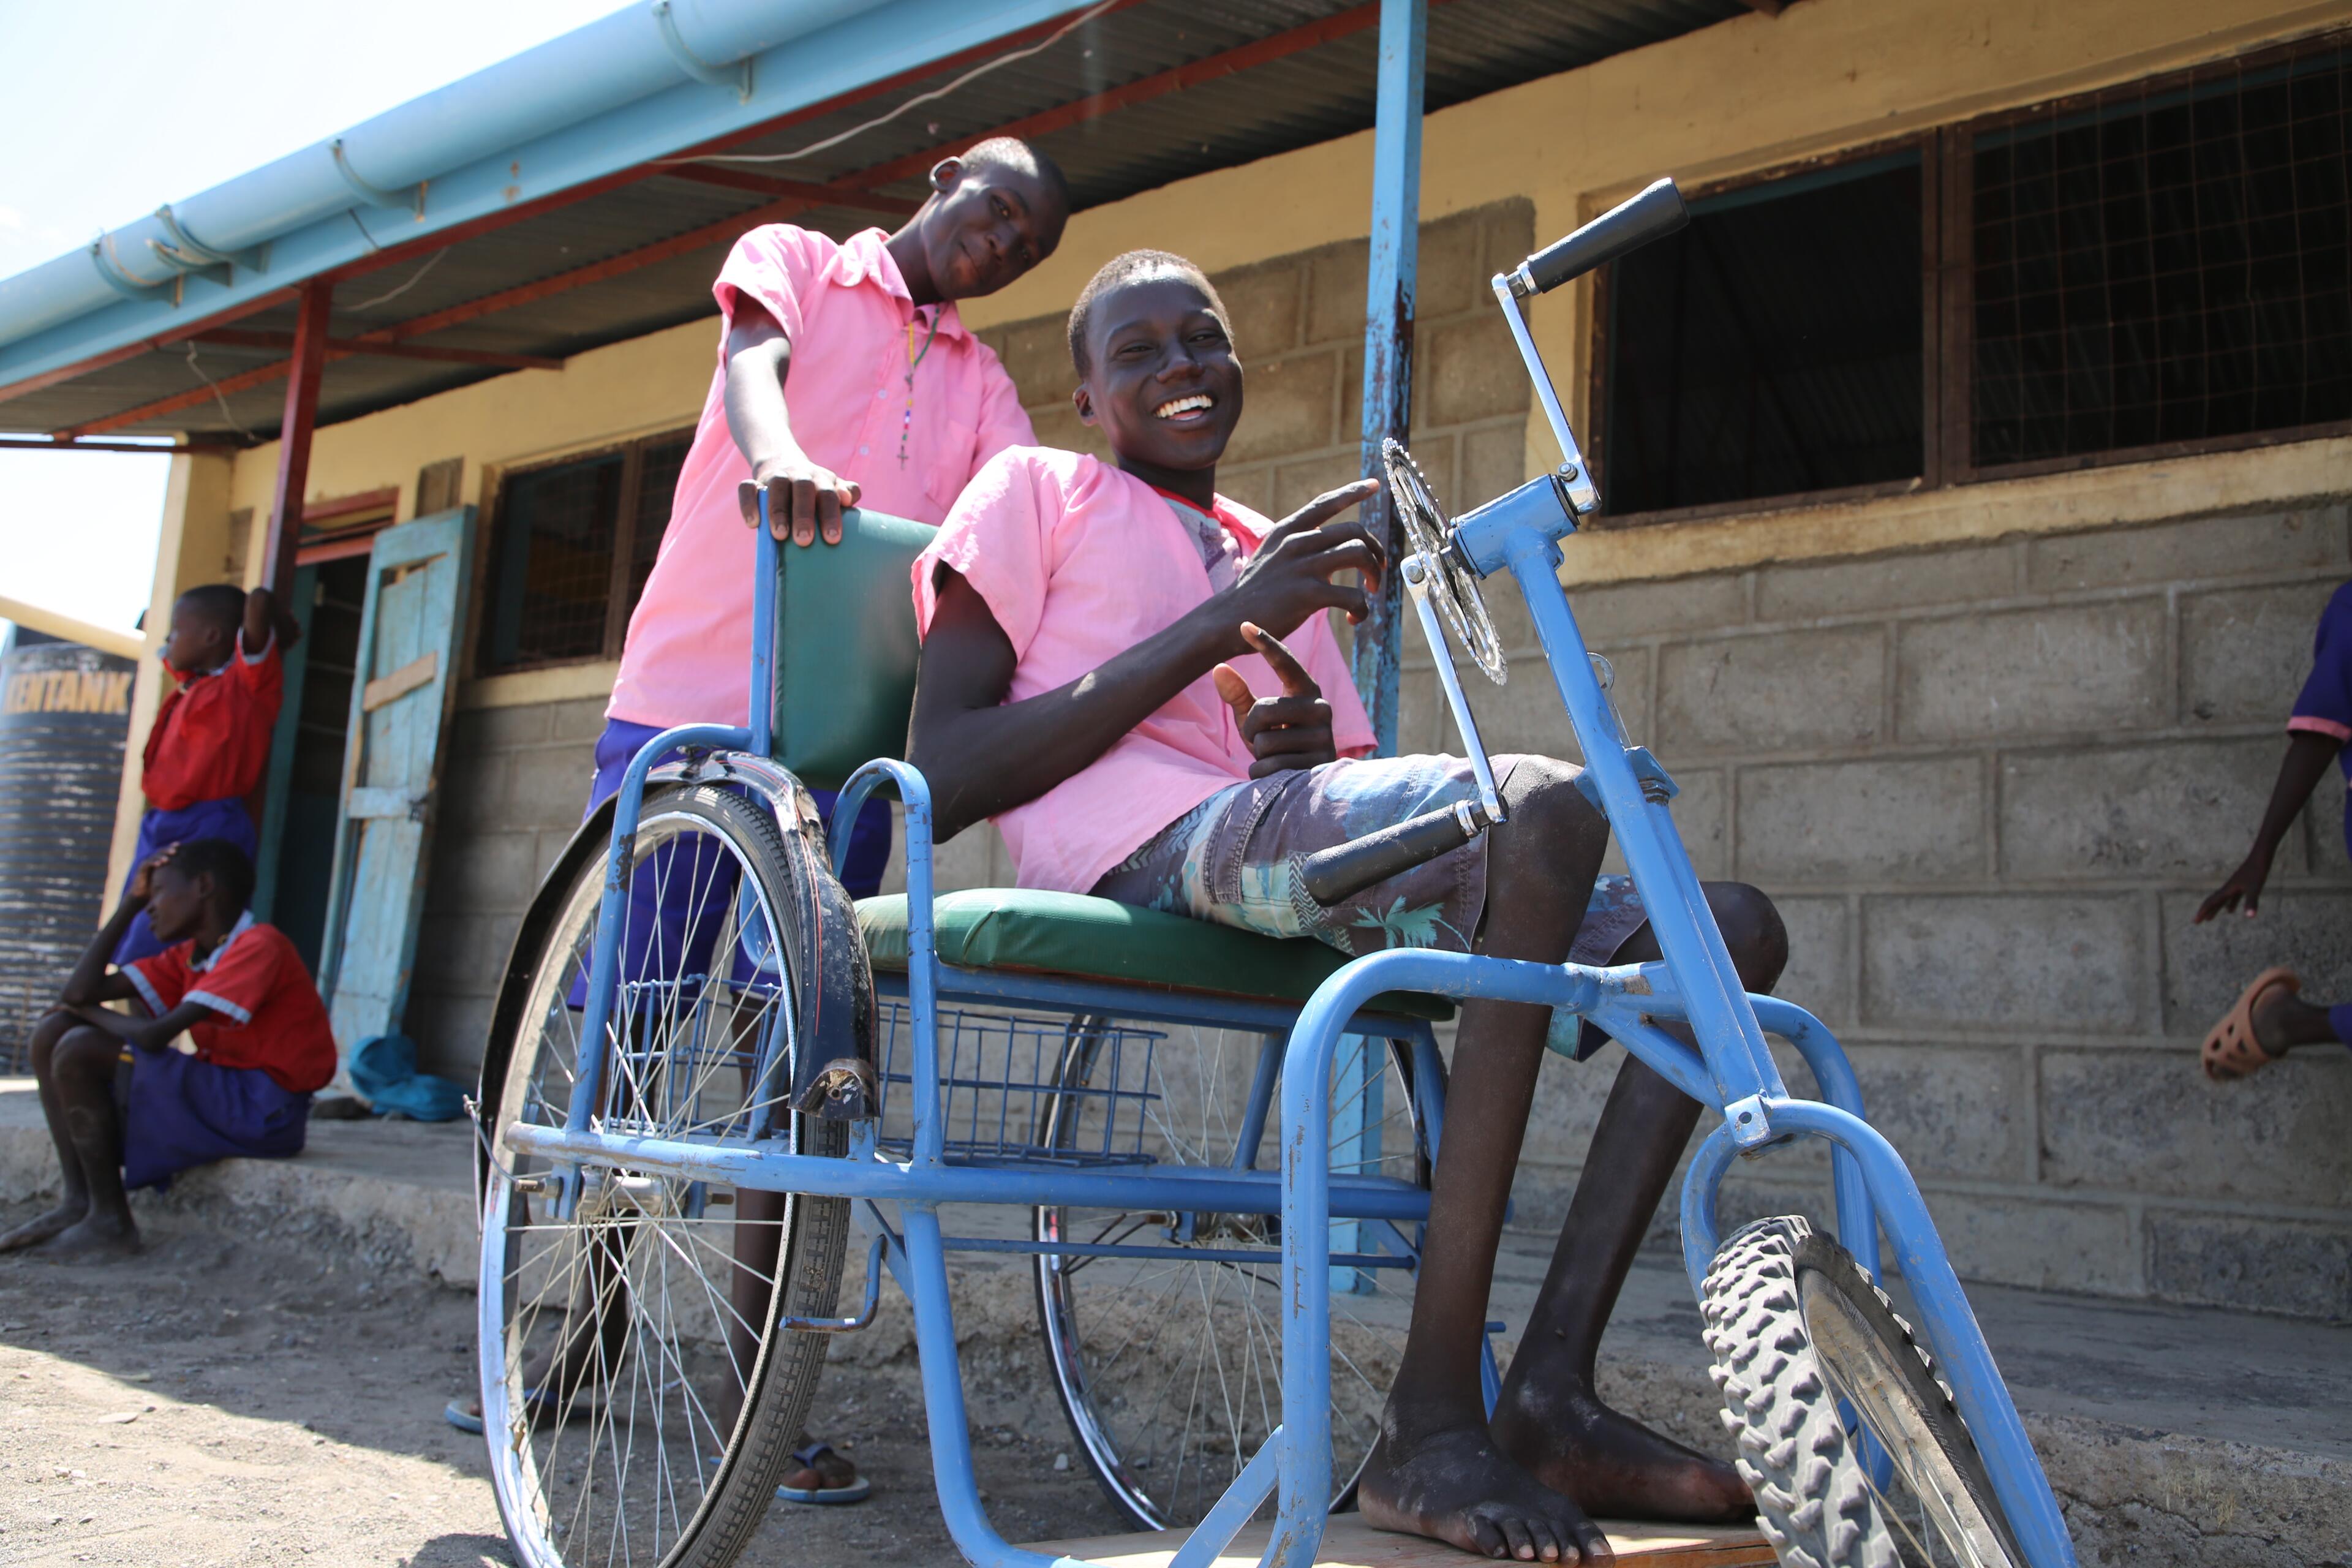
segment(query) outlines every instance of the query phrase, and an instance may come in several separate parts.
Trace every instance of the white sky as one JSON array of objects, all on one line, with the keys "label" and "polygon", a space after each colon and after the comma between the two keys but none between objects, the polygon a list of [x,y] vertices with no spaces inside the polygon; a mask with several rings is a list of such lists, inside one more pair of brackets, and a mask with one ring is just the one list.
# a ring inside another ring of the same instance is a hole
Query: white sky
[{"label": "white sky", "polygon": [[[0,0],[0,48],[9,63],[0,100],[0,146],[16,150],[0,171],[0,279],[45,262],[161,205],[184,198],[618,8],[614,0],[407,0],[388,7],[320,4],[319,0],[121,0],[103,5]],[[169,459],[132,455],[0,451],[0,593],[99,624],[129,628],[148,600]],[[0,431],[16,429],[0,402]]]}]

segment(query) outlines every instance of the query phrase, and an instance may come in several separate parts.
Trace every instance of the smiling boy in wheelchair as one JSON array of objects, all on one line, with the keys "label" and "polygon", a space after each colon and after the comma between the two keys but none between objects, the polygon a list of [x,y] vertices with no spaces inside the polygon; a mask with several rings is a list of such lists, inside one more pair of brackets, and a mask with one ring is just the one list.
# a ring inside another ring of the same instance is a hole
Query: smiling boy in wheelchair
[{"label": "smiling boy in wheelchair", "polygon": [[[1657,956],[1643,908],[1626,879],[1598,875],[1610,828],[1567,763],[1532,754],[1493,759],[1507,821],[1458,848],[1326,906],[1305,891],[1304,858],[1474,795],[1471,764],[1448,756],[1371,758],[1372,735],[1324,612],[1364,615],[1366,594],[1341,576],[1376,581],[1388,563],[1362,524],[1341,517],[1373,492],[1372,480],[1335,489],[1276,524],[1217,495],[1214,474],[1244,410],[1244,374],[1223,304],[1201,270],[1177,256],[1139,250],[1110,261],[1080,294],[1068,323],[1078,416],[1106,436],[1117,462],[1032,447],[1006,450],[981,469],[914,570],[923,647],[909,755],[930,781],[940,839],[985,818],[1003,830],[1024,887],[1087,893],[1280,937],[1313,937],[1351,955],[1413,944],[1551,963],[1626,964]],[[1479,1392],[1478,1354],[1507,1199],[1545,1045],[1581,1058],[1605,1042],[1589,1025],[1554,1039],[1547,1013],[1520,1004],[1464,1003],[1449,1089],[1449,1122],[1476,1133],[1443,1141],[1407,1346],[1358,1496],[1370,1521],[1492,1556],[1551,1561],[1607,1556],[1596,1517],[1717,1521],[1746,1516],[1749,1495],[1736,1473],[1606,1408],[1592,1387],[1597,1342],[1701,1108],[1630,1055],[1620,1068],[1544,1284],[1490,1423]],[[1706,893],[1746,985],[1768,991],[1786,961],[1786,932],[1764,895],[1741,884],[1710,884]]]}]

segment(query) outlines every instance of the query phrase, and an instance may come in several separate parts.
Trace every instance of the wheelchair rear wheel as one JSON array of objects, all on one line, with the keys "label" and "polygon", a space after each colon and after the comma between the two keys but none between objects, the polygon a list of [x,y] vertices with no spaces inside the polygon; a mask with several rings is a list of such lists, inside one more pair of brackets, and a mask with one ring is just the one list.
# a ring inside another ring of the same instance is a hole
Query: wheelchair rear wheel
[{"label": "wheelchair rear wheel", "polygon": [[1702,1303],[1714,1379],[1727,1400],[1726,1420],[1739,1444],[1738,1468],[1755,1493],[1762,1526],[1786,1568],[2021,1568],[2024,1563],[1975,1443],[1931,1361],[1890,1302],[1845,1249],[1797,1216],[1754,1221],[1723,1243],[1706,1276]]},{"label": "wheelchair rear wheel", "polygon": [[[823,1336],[780,1331],[778,1317],[835,1311],[849,1222],[844,1201],[712,1187],[604,1161],[585,1165],[570,1211],[558,1211],[556,1170],[510,1146],[509,1127],[563,1124],[582,1060],[586,974],[599,924],[604,856],[575,852],[557,870],[565,879],[536,952],[520,952],[509,986],[521,989],[517,1023],[484,1086],[488,1134],[478,1331],[480,1388],[494,1490],[517,1560],[530,1568],[719,1568],[734,1560],[764,1513],[806,1415],[826,1352]],[[828,873],[800,839],[782,835],[768,806],[719,788],[697,785],[649,794],[637,836],[596,1130],[608,1134],[834,1155],[845,1152],[845,1124],[798,1116],[786,1102],[807,1031],[806,925],[847,907],[825,897]]]},{"label": "wheelchair rear wheel", "polygon": [[[1281,1421],[1283,1306],[1279,1261],[1230,1257],[1280,1248],[1278,1217],[1040,1206],[1034,1216],[1036,1240],[1166,1248],[1142,1258],[1040,1255],[1036,1279],[1048,1360],[1080,1453],[1110,1500],[1143,1529],[1172,1529],[1197,1523]],[[1419,1243],[1417,1227],[1371,1220],[1336,1223],[1332,1252],[1369,1261],[1333,1267],[1330,1364],[1333,1472],[1344,1504],[1372,1444],[1411,1318]],[[1143,1141],[1155,1162],[1218,1168],[1233,1165],[1261,1046],[1260,1037],[1200,1029],[1161,1042],[1157,1093]],[[1412,1055],[1402,1042],[1376,1040],[1339,1054],[1332,1096],[1334,1173],[1393,1176],[1426,1187],[1431,1163],[1412,1080]],[[1097,1146],[1101,1119],[1126,1101],[1115,1056],[1081,1027],[1073,1031],[1056,1094],[1043,1111],[1037,1142],[1070,1150]],[[1265,1159],[1276,1155],[1279,1111],[1265,1137]]]}]

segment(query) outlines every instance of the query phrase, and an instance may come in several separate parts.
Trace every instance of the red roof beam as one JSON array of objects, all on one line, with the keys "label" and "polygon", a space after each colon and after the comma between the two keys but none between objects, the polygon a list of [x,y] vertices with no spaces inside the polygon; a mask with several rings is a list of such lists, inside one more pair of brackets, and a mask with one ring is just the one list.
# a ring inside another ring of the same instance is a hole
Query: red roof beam
[{"label": "red roof beam", "polygon": [[832,205],[902,216],[917,212],[919,204],[911,200],[830,186],[814,182],[778,178],[726,166],[694,163],[683,163],[658,168],[656,172],[666,177],[764,195],[772,197],[795,197],[815,205]]},{"label": "red roof beam", "polygon": [[[565,361],[559,357],[509,353],[463,348],[331,337],[327,340],[329,352],[345,356],[366,356],[480,365],[504,369],[562,370]],[[291,350],[295,335],[289,331],[229,329],[210,331],[195,335],[197,342],[232,347]]]}]

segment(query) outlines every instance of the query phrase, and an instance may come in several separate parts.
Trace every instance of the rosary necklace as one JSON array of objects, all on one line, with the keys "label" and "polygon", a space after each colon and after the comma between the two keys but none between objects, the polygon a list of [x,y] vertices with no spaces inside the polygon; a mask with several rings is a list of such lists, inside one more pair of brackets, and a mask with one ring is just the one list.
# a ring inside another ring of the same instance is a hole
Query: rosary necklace
[{"label": "rosary necklace", "polygon": [[916,347],[912,320],[907,325],[907,341],[908,362],[905,378],[907,393],[898,458],[899,466],[904,468],[908,462],[914,406],[915,374],[936,336],[944,305],[934,308],[929,330],[919,350]]}]

